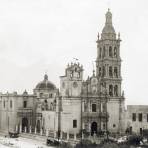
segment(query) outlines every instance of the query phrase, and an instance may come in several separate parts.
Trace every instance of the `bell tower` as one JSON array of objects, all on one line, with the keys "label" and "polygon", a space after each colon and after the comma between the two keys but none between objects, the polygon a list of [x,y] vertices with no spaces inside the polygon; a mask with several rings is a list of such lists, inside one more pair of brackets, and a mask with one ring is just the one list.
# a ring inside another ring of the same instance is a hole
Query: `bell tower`
[{"label": "bell tower", "polygon": [[112,23],[112,14],[108,8],[108,10],[105,16],[106,16],[106,21],[100,37],[98,33],[97,46],[97,50],[96,69],[96,74],[99,81],[99,87],[98,92],[99,90],[102,94],[101,89],[102,91],[104,87],[105,88],[107,93],[108,98],[107,107],[107,112],[109,113],[108,126],[109,131],[114,132],[122,132],[124,127],[123,122],[121,122],[125,119],[123,118],[124,110],[124,98],[121,93],[121,85],[122,81],[121,74],[121,67],[120,48],[120,41],[121,43],[120,37],[120,33],[116,38],[116,33]]},{"label": "bell tower", "polygon": [[83,66],[78,63],[71,63],[70,65],[68,64],[66,69],[65,72],[65,76],[61,76],[60,79],[61,77],[60,87],[60,91],[62,95],[63,96],[68,98],[79,97],[81,96],[81,91],[83,76]]},{"label": "bell tower", "polygon": [[118,34],[118,38],[116,38],[116,33],[112,24],[112,15],[109,9],[108,10],[106,14],[106,20],[105,25],[102,31],[101,36],[100,38],[98,33],[97,47],[97,52],[96,69],[97,77],[99,78],[102,88],[102,86],[106,88],[110,98],[116,98],[121,97],[121,67],[120,48],[120,42],[121,42],[120,38],[120,34]]}]

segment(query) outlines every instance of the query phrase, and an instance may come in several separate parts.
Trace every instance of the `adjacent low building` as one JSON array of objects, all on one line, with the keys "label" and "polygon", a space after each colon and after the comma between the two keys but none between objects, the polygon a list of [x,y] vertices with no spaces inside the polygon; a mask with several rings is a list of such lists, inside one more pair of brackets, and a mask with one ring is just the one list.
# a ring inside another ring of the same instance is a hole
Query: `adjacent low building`
[{"label": "adjacent low building", "polygon": [[127,129],[126,130],[131,133],[135,133],[142,134],[143,129],[148,129],[148,105],[127,105],[126,116],[126,125]]}]

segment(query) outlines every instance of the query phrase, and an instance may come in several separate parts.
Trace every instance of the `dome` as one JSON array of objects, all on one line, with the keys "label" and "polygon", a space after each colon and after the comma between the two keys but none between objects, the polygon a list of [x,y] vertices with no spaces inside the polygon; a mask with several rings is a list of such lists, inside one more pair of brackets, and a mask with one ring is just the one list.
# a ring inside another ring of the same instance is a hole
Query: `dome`
[{"label": "dome", "polygon": [[101,38],[104,39],[115,39],[116,37],[115,29],[114,28],[112,24],[112,15],[109,9],[108,8],[108,12],[106,14],[106,20],[105,25],[102,31]]},{"label": "dome", "polygon": [[106,33],[115,34],[115,30],[113,26],[109,25],[105,25],[102,31],[102,34],[108,34]]},{"label": "dome", "polygon": [[40,82],[37,84],[35,89],[47,89],[52,90],[56,89],[56,87],[53,83],[48,80],[48,76],[46,73],[44,76],[44,80]]}]

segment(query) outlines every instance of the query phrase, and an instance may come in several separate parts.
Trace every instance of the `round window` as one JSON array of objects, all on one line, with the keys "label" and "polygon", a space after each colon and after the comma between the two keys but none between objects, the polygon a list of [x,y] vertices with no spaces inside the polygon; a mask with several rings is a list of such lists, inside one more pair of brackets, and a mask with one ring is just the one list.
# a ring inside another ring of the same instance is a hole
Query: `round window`
[{"label": "round window", "polygon": [[75,88],[78,86],[77,82],[74,82],[73,85],[74,89]]}]

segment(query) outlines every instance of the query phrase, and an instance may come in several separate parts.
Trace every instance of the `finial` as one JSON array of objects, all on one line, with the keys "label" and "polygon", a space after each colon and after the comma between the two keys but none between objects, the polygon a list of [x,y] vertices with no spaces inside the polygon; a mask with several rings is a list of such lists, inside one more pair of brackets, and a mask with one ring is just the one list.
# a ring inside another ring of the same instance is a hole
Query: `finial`
[{"label": "finial", "polygon": [[79,59],[77,58],[73,58],[75,65],[76,63],[76,61],[77,63]]},{"label": "finial", "polygon": [[120,39],[120,31],[118,34],[118,39]]},{"label": "finial", "polygon": [[89,79],[89,75],[87,79],[88,81]]},{"label": "finial", "polygon": [[48,80],[48,75],[46,73],[44,76],[44,80]]},{"label": "finial", "polygon": [[22,93],[25,95],[29,94],[28,93],[25,88],[25,91]]},{"label": "finial", "polygon": [[98,36],[97,36],[99,40],[99,31],[98,33]]},{"label": "finial", "polygon": [[94,61],[92,61],[93,71],[93,76],[95,76],[95,72],[94,65]]},{"label": "finial", "polygon": [[124,91],[122,91],[122,97],[124,97]]},{"label": "finial", "polygon": [[93,76],[95,76],[95,70],[93,70]]},{"label": "finial", "polygon": [[112,25],[112,12],[111,14],[110,10],[109,8],[106,14],[106,25]]}]

